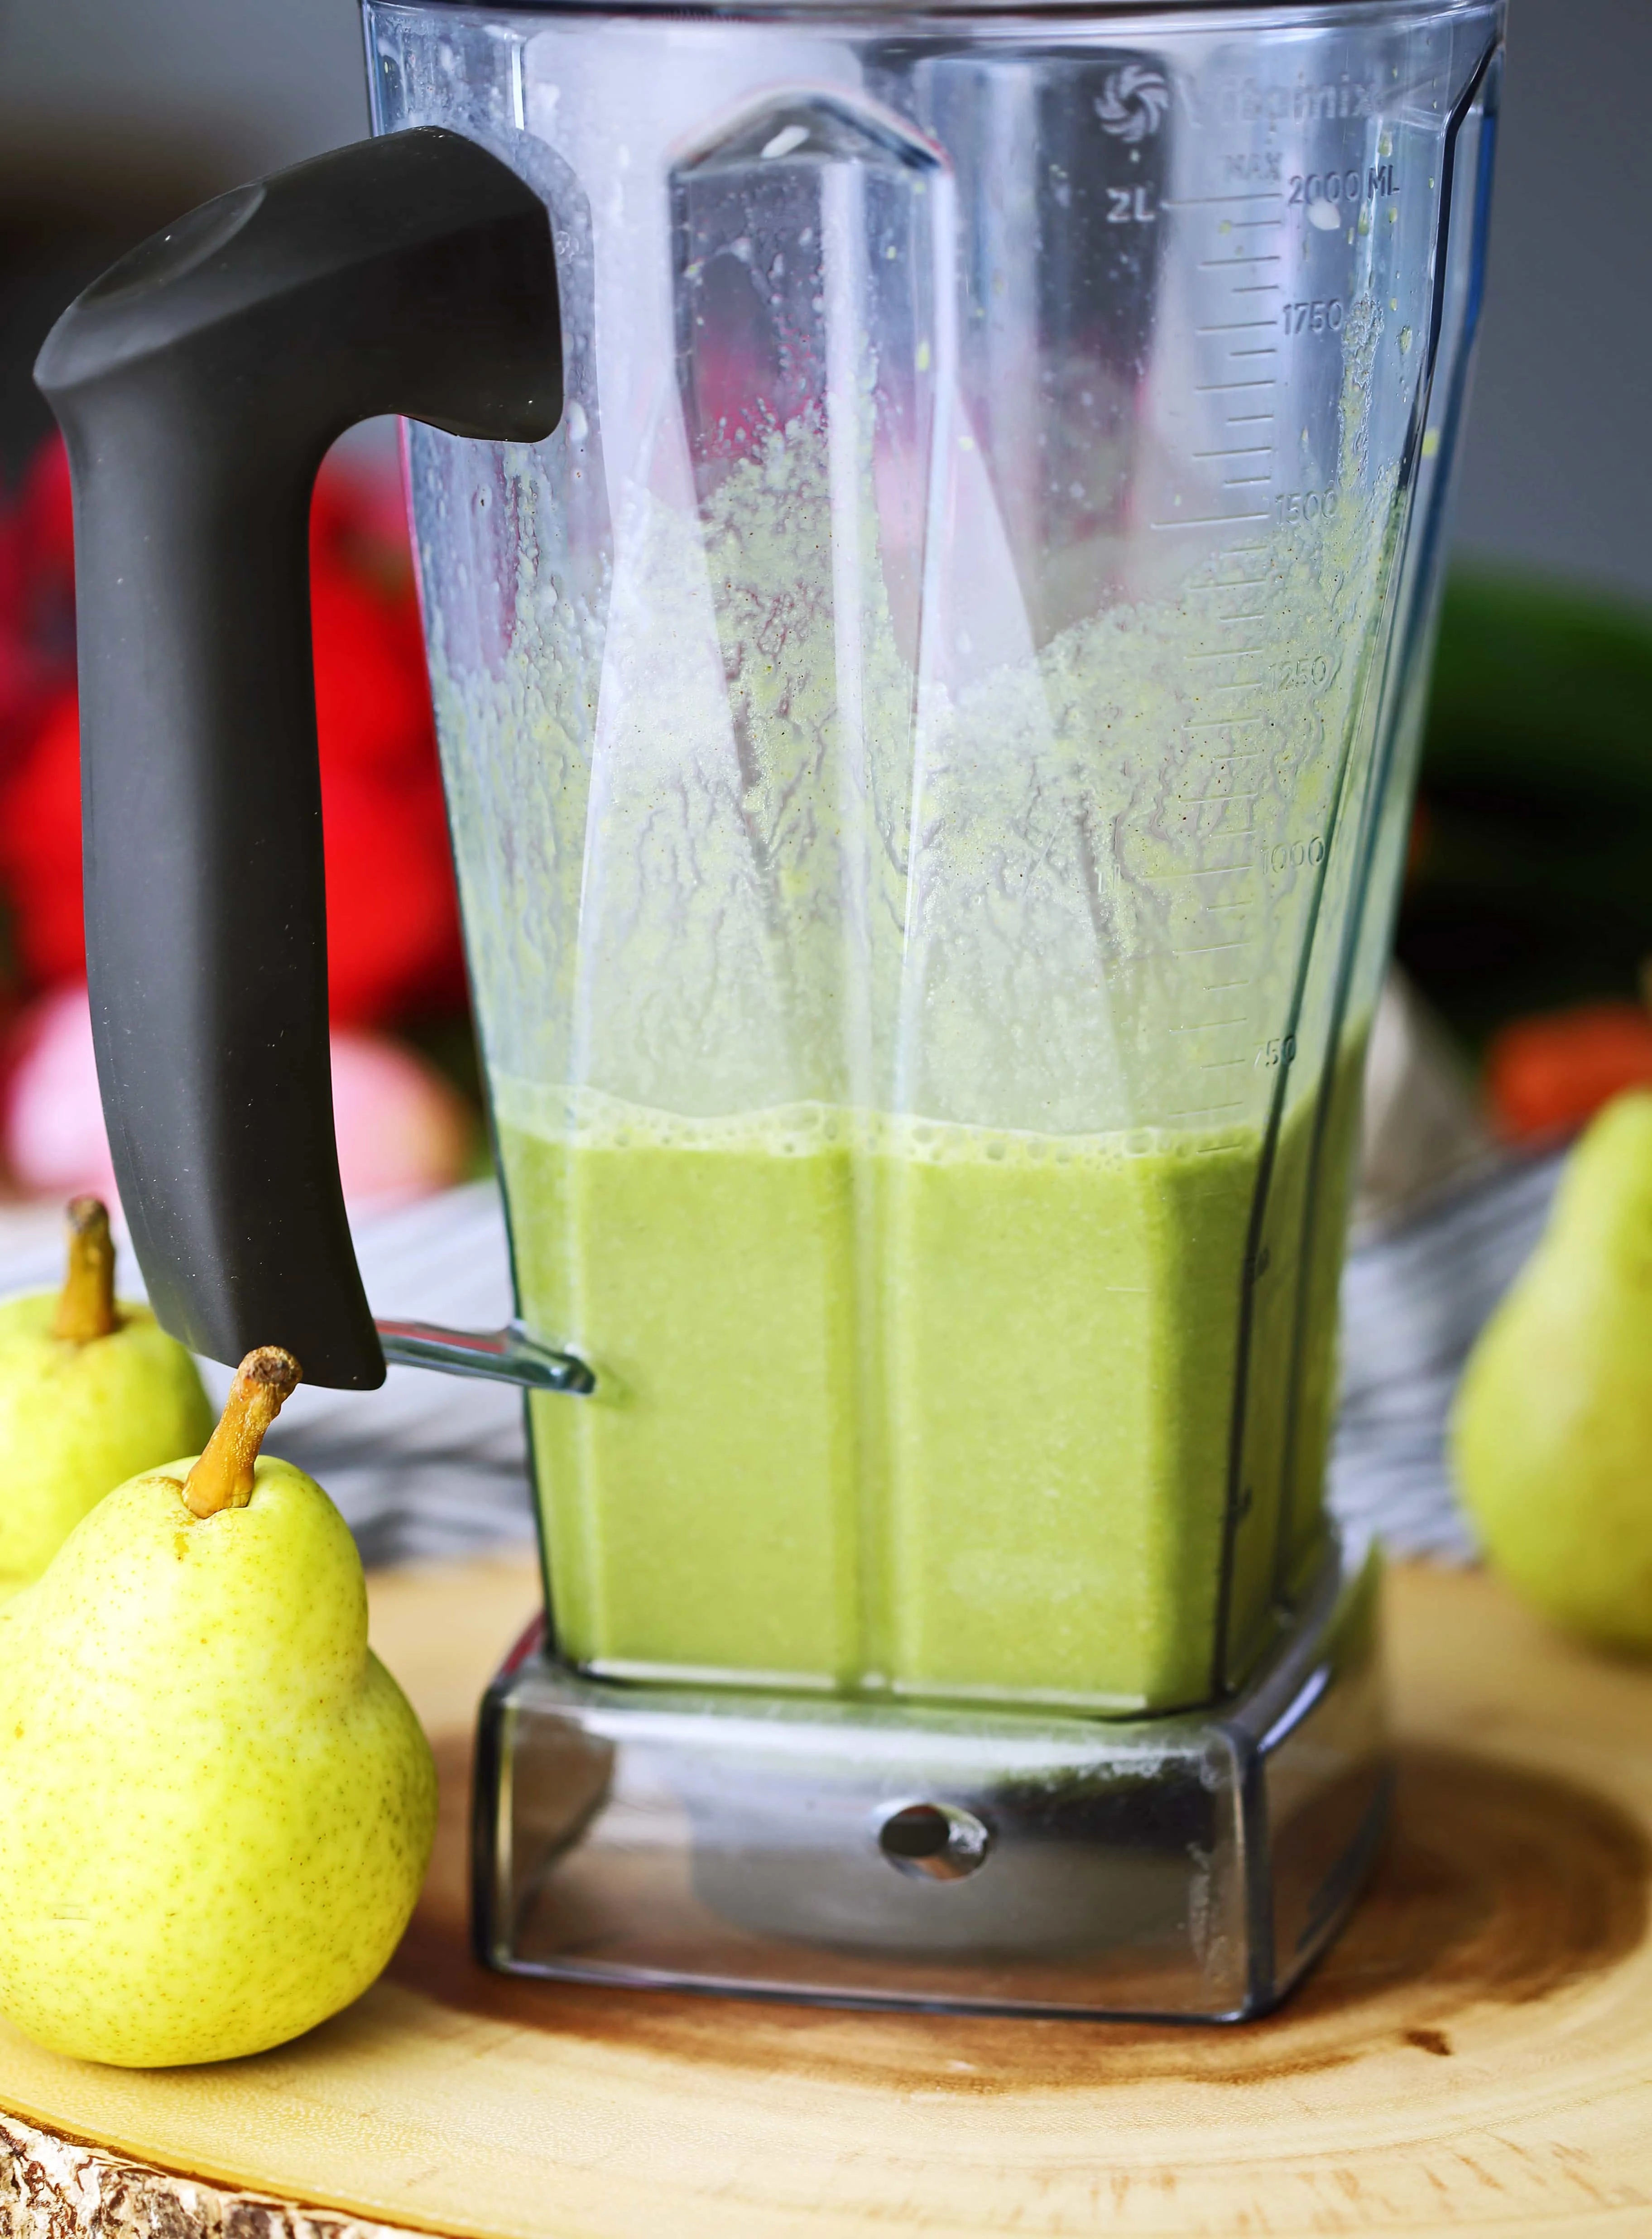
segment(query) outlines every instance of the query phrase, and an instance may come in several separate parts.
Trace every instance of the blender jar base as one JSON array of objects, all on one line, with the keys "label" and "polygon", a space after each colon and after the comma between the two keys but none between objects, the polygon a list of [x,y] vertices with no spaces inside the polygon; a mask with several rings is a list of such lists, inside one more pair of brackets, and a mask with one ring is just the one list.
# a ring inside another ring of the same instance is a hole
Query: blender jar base
[{"label": "blender jar base", "polygon": [[483,1963],[512,1973],[583,1982],[906,2009],[1217,2021],[1259,2016],[1284,1997],[1339,1930],[1383,1837],[1393,1783],[1383,1717],[1375,1556],[1342,1547],[1333,1551],[1277,1655],[1240,1695],[1197,1711],[1131,1722],[741,1692],[628,1686],[587,1679],[544,1653],[541,1627],[531,1629],[488,1691],[481,1711],[475,1817],[474,1941]]}]

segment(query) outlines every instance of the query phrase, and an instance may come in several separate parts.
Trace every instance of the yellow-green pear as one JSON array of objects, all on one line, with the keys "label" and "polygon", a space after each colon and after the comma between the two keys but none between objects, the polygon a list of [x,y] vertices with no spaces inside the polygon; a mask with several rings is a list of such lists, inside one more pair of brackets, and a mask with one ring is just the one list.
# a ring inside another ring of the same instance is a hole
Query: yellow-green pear
[{"label": "yellow-green pear", "polygon": [[1652,1650],[1652,1093],[1622,1094],[1599,1114],[1571,1153],[1543,1239],[1481,1337],[1460,1385],[1450,1431],[1457,1481],[1490,1562],[1527,1600],[1565,1626],[1602,1643]]},{"label": "yellow-green pear", "polygon": [[80,1198],[69,1206],[69,1272],[63,1292],[30,1294],[0,1304],[0,1600],[42,1572],[77,1522],[110,1490],[135,1473],[201,1447],[211,1431],[213,1416],[191,1354],[161,1329],[149,1308],[114,1299],[114,1253],[106,1209],[96,1198]]},{"label": "yellow-green pear", "polygon": [[0,1611],[0,2011],[52,2050],[123,2066],[159,2066],[246,2055],[288,2040],[347,2005],[380,1973],[405,1928],[426,1871],[434,1832],[436,1785],[430,1749],[404,1696],[368,1648],[364,1575],[348,1530],[322,1488],[294,1465],[258,1455],[262,1438],[299,1375],[290,1354],[265,1347],[244,1359],[205,1453],[123,1484],[80,1522],[43,1576]]}]

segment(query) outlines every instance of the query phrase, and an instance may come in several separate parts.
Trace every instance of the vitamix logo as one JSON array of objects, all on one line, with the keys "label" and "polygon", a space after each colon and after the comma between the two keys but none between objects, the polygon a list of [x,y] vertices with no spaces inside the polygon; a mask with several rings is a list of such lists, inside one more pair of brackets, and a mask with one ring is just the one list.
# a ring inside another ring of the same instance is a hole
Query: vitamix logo
[{"label": "vitamix logo", "polygon": [[1229,83],[1218,90],[1217,115],[1222,123],[1300,123],[1376,116],[1382,90],[1377,83],[1362,83],[1346,77],[1317,84],[1299,81],[1292,85],[1264,84],[1251,78]]},{"label": "vitamix logo", "polygon": [[1102,96],[1093,104],[1103,130],[1131,145],[1138,144],[1158,132],[1171,103],[1171,90],[1164,78],[1158,73],[1132,63],[1111,74],[1105,81]]}]

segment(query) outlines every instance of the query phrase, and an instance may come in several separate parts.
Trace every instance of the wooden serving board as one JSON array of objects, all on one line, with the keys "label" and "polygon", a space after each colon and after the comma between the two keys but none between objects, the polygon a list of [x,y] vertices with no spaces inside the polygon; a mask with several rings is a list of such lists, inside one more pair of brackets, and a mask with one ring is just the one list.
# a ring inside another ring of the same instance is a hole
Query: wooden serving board
[{"label": "wooden serving board", "polygon": [[496,2239],[963,2239],[984,2233],[1652,2233],[1652,1672],[1570,1646],[1523,1615],[1485,1578],[1412,1568],[1391,1579],[1389,1618],[1403,1760],[1398,1828],[1378,1877],[1341,1944],[1282,2016],[1236,2030],[869,2015],[508,1982],[477,1969],[465,1947],[465,1824],[468,1728],[479,1688],[535,1598],[527,1565],[495,1565],[378,1579],[374,1636],[435,1736],[446,1791],[442,1835],[425,1900],[389,1975],[349,2012],[284,2050],[207,2070],[129,2073],[72,2063],[1,2028],[0,2229],[310,2239],[358,2220]]}]

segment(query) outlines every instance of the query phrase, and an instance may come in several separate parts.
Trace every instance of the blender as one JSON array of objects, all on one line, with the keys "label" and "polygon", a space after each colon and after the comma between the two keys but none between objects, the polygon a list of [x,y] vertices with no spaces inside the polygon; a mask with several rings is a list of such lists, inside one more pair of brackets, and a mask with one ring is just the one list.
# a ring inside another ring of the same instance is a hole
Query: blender
[{"label": "blender", "polygon": [[[1319,5],[472,7],[366,0],[375,139],[209,203],[117,265],[63,316],[38,369],[67,435],[76,491],[90,993],[111,1144],[135,1245],[163,1321],[218,1359],[280,1341],[319,1383],[372,1386],[388,1358],[527,1387],[546,1605],[483,1703],[475,1794],[474,1938],[488,1963],[546,1977],[945,2009],[1238,2019],[1276,2003],[1334,1936],[1379,1844],[1390,1800],[1374,1567],[1326,1518],[1337,1306],[1363,1058],[1403,854],[1447,497],[1479,300],[1502,28],[1500,0],[1339,0]],[[473,989],[512,1242],[517,1319],[496,1333],[373,1323],[350,1251],[332,1142],[304,528],[315,468],[344,426],[378,411],[404,415],[406,475]]]}]

